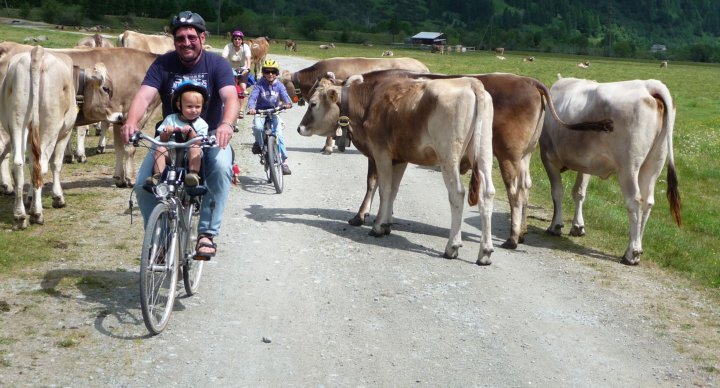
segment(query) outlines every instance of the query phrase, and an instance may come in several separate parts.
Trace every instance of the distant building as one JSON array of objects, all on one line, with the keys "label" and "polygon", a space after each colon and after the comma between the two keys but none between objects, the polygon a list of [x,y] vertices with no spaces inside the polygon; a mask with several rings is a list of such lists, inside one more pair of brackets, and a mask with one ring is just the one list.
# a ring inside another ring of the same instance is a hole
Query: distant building
[{"label": "distant building", "polygon": [[659,44],[653,44],[651,47],[651,52],[656,53],[654,52],[659,52],[666,51],[667,49],[665,45]]},{"label": "distant building", "polygon": [[445,34],[441,32],[421,32],[409,38],[409,43],[414,44],[422,44],[429,45],[440,44],[445,45],[447,44]]}]

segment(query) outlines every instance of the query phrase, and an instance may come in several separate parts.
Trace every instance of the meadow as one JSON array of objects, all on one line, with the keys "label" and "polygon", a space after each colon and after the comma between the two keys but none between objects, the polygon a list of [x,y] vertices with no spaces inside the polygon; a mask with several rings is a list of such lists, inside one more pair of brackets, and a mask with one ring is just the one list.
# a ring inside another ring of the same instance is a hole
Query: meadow
[{"label": "meadow", "polygon": [[[336,49],[320,50],[317,45],[331,43],[299,41],[297,54],[284,50],[284,41],[271,45],[270,55],[295,55],[317,59],[339,56],[379,57],[384,50],[392,49],[395,55],[420,59],[435,73],[458,74],[504,72],[533,77],[550,87],[558,76],[585,78],[604,82],[634,79],[657,79],[665,83],[670,90],[677,108],[677,117],[674,130],[674,153],[683,205],[682,211],[683,225],[679,229],[673,222],[665,195],[666,183],[664,170],[656,187],[656,204],[649,219],[643,243],[644,252],[640,265],[656,265],[688,277],[701,286],[720,289],[720,191],[720,81],[720,65],[670,62],[668,68],[661,69],[658,61],[623,60],[607,58],[505,51],[505,60],[498,60],[493,52],[479,51],[441,55],[419,50],[394,48],[386,45],[368,46],[335,43]],[[71,251],[75,240],[87,232],[79,226],[91,218],[104,196],[88,187],[83,191],[65,193],[70,204],[66,209],[46,211],[46,226],[31,226],[27,231],[9,232],[12,221],[12,197],[0,197],[0,228],[6,233],[0,233],[0,273],[19,268],[25,265],[48,260]],[[592,178],[584,208],[587,233],[585,237],[544,237],[556,247],[618,262],[627,245],[629,231],[627,215],[616,177],[605,180]],[[530,232],[543,236],[551,217],[552,209],[548,180],[536,151],[532,164],[533,188],[531,192],[529,226]],[[95,155],[92,146],[96,138],[89,137],[88,164],[65,165],[63,176],[100,176],[104,185],[111,181],[114,154]],[[50,47],[71,47],[81,37],[77,34],[50,29],[38,30],[0,25],[1,39],[22,42],[26,36],[48,35],[51,39],[43,45]],[[575,179],[575,173],[563,173],[566,234],[569,229],[574,207],[569,194]],[[496,174],[497,201],[507,201],[501,179]],[[215,48],[221,48],[225,42],[223,38],[212,36],[207,42]],[[577,62],[589,61],[591,65],[586,69],[577,68]],[[535,56],[534,62],[523,62],[527,56]],[[49,189],[44,206],[50,208]],[[120,31],[106,32],[116,36]],[[130,252],[124,252],[129,257],[135,256]]]}]

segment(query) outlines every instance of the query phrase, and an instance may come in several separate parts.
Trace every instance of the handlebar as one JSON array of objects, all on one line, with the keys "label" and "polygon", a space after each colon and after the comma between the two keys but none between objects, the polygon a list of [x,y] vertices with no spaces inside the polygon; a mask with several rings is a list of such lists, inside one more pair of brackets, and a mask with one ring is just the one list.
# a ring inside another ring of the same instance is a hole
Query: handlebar
[{"label": "handlebar", "polygon": [[279,106],[277,107],[266,109],[255,109],[255,115],[263,115],[279,113],[287,109],[283,106]]},{"label": "handlebar", "polygon": [[129,142],[133,144],[134,147],[138,147],[141,140],[146,140],[153,144],[171,149],[184,148],[188,148],[197,143],[203,148],[208,148],[217,146],[217,140],[215,136],[197,136],[185,142],[177,142],[173,141],[163,142],[158,140],[153,137],[148,136],[139,131],[136,132],[130,137]]}]

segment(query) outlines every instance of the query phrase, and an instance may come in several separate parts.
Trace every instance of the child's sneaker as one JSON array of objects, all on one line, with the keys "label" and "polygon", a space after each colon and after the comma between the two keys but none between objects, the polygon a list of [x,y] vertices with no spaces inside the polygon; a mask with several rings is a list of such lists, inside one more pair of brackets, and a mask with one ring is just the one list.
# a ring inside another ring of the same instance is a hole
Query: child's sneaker
[{"label": "child's sneaker", "polygon": [[145,181],[145,184],[151,186],[155,186],[160,182],[161,174],[154,174],[154,175],[147,177]]},{"label": "child's sneaker", "polygon": [[194,186],[198,186],[200,182],[200,178],[198,174],[199,173],[191,172],[185,175],[184,181],[185,185],[193,187]]}]

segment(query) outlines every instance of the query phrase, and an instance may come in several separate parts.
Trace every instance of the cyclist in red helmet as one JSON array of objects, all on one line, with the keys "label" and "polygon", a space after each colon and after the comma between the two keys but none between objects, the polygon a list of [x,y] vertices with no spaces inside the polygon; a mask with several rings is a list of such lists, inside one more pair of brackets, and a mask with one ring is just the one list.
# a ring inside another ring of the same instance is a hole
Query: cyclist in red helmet
[{"label": "cyclist in red helmet", "polygon": [[[229,61],[236,77],[238,97],[240,100],[239,118],[242,118],[246,103],[246,93],[249,74],[249,68],[251,61],[251,49],[244,41],[244,36],[243,32],[239,30],[234,30],[231,37],[232,41],[225,46],[222,52],[222,57]],[[238,130],[236,125],[236,131]]]}]

